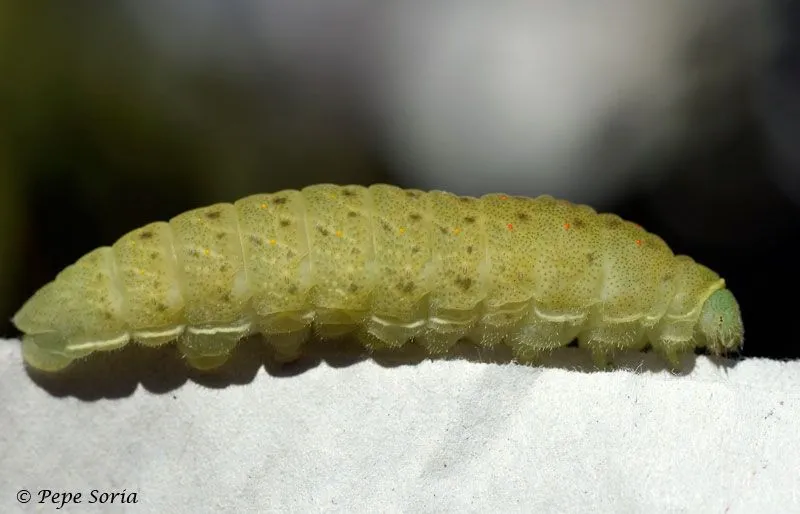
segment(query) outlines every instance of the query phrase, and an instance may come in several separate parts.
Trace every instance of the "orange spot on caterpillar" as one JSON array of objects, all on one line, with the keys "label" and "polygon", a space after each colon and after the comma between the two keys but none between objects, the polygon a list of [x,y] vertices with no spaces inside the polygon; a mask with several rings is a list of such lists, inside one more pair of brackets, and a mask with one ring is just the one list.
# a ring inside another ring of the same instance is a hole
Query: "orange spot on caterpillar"
[{"label": "orange spot on caterpillar", "polygon": [[642,241],[641,239],[637,239],[636,238],[635,243],[637,246],[641,246],[642,245]]},{"label": "orange spot on caterpillar", "polygon": [[399,235],[400,233],[401,235],[405,233],[406,229],[404,227],[400,227],[398,231],[399,231]]},{"label": "orange spot on caterpillar", "polygon": [[338,237],[342,237],[342,232],[341,230],[337,230],[335,233],[336,236]]},{"label": "orange spot on caterpillar", "polygon": [[508,198],[508,196],[506,195],[500,195],[499,199],[502,200],[507,200]]},{"label": "orange spot on caterpillar", "polygon": [[461,228],[457,227],[453,230],[453,233],[457,235],[461,232]]},{"label": "orange spot on caterpillar", "polygon": [[276,240],[274,239],[270,239],[269,242],[269,244],[273,245],[276,244]]},{"label": "orange spot on caterpillar", "polygon": [[266,209],[268,205],[266,204],[268,203],[262,203],[260,206],[261,209]]},{"label": "orange spot on caterpillar", "polygon": [[569,230],[571,227],[570,223],[566,222],[563,225],[563,226],[565,230]]},{"label": "orange spot on caterpillar", "polygon": [[507,225],[507,229],[509,230],[513,230],[513,225],[512,223],[508,223]]}]

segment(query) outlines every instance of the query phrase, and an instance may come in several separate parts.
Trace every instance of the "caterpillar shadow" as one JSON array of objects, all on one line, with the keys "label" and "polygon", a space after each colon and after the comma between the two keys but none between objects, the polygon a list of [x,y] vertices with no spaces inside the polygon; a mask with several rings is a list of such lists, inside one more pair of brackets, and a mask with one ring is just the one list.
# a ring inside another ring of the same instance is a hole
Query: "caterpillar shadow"
[{"label": "caterpillar shadow", "polygon": [[[283,363],[276,361],[269,347],[259,335],[243,339],[224,366],[208,371],[199,371],[188,366],[173,344],[154,349],[131,343],[121,350],[93,354],[58,373],[47,373],[25,366],[31,380],[55,397],[72,396],[85,401],[131,396],[139,386],[154,394],[166,394],[181,387],[189,380],[208,388],[222,388],[250,384],[262,369],[272,376],[287,378],[304,373],[323,363],[333,368],[344,368],[369,359],[386,368],[419,364],[426,360],[461,360],[475,363],[516,364],[542,369],[563,369],[585,373],[606,372],[620,370],[655,373],[668,372],[679,375],[691,373],[696,364],[697,354],[687,354],[682,357],[679,368],[673,370],[654,352],[621,352],[615,356],[613,366],[603,369],[596,367],[587,352],[573,345],[556,350],[536,363],[521,362],[515,359],[510,349],[503,344],[489,350],[462,340],[446,354],[431,356],[424,348],[411,342],[396,350],[368,352],[353,338],[328,341],[313,339],[307,343],[302,357],[295,361]],[[711,356],[712,362],[721,367],[734,367],[737,360]]]}]

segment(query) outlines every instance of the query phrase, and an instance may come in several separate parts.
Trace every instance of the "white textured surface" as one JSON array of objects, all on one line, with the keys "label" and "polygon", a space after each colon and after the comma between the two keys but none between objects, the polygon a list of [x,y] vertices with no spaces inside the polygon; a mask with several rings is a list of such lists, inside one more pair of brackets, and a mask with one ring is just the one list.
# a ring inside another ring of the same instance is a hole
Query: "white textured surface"
[{"label": "white textured surface", "polygon": [[[560,367],[539,368],[464,360],[427,361],[391,367],[370,360],[309,366],[281,375],[256,367],[248,345],[218,383],[188,378],[171,353],[138,351],[109,359],[59,380],[34,380],[22,366],[17,341],[0,341],[0,512],[55,512],[55,505],[35,505],[38,490],[83,492],[83,504],[64,507],[61,512],[587,512],[800,512],[800,364],[751,359],[723,369],[705,357],[689,358],[690,371],[682,376],[660,371],[651,355],[640,370],[599,373],[567,369],[583,359],[577,350],[566,350]],[[91,490],[137,492],[139,504],[110,508],[87,504]],[[22,487],[35,494],[32,503],[21,506],[14,498]]]}]

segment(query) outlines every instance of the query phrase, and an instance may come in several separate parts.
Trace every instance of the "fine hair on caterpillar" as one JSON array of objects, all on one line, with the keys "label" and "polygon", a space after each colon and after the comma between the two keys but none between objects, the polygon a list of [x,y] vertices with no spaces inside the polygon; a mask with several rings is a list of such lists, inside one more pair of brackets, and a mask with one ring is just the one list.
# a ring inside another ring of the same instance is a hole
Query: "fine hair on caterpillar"
[{"label": "fine hair on caterpillar", "polygon": [[34,294],[12,319],[23,335],[23,357],[28,365],[42,371],[57,371],[94,352],[115,350],[133,341],[152,348],[177,341],[177,348],[193,368],[210,369],[223,365],[242,337],[261,332],[281,361],[296,360],[312,333],[324,340],[350,334],[369,350],[397,350],[412,340],[432,355],[444,354],[465,338],[486,349],[505,343],[519,360],[532,361],[575,340],[590,352],[595,364],[605,366],[617,351],[651,348],[675,367],[681,354],[700,348],[717,355],[739,351],[743,342],[743,326],[739,306],[722,277],[686,256],[674,255],[662,239],[621,218],[547,196],[530,198],[491,193],[478,198],[457,196],[446,192],[409,190],[379,183],[368,187],[319,184],[301,189],[249,196],[232,204],[222,203],[185,212],[166,222],[155,222],[130,232],[111,245],[89,252]]}]

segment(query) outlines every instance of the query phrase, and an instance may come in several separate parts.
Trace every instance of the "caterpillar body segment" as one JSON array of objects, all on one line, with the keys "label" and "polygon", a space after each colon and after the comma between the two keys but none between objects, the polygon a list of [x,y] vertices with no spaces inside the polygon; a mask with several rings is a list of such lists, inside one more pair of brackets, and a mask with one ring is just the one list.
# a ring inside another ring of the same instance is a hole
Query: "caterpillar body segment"
[{"label": "caterpillar body segment", "polygon": [[648,343],[674,365],[679,354],[702,346],[717,354],[738,350],[743,341],[743,328],[738,303],[717,274],[686,256],[675,256],[662,239],[618,217],[547,196],[528,198],[493,193],[480,198],[462,197],[439,191],[406,190],[381,184],[368,187],[321,184],[302,189],[250,196],[231,204],[215,204],[131,231],[113,244],[88,253],[35,293],[14,317],[14,324],[24,333],[23,354],[29,366],[54,372],[93,352],[117,349],[132,341],[154,347],[174,341],[192,366],[209,369],[223,364],[240,339],[255,332],[266,335],[279,359],[290,360],[300,356],[302,344],[314,331],[324,338],[355,332],[368,349],[397,348],[413,338],[433,354],[443,353],[463,337],[485,346],[507,343],[521,359],[529,360],[577,339],[603,365],[616,350],[642,348]]}]

